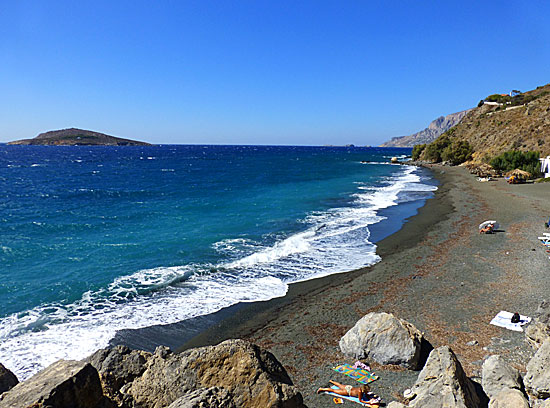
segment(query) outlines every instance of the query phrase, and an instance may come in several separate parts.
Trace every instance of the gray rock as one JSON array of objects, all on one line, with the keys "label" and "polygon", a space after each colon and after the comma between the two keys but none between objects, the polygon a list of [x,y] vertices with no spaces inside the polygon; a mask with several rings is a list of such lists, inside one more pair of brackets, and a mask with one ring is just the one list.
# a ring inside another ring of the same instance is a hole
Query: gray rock
[{"label": "gray rock", "polygon": [[516,389],[506,389],[497,394],[490,400],[489,404],[489,408],[529,408],[529,403],[522,392]]},{"label": "gray rock", "polygon": [[0,408],[28,407],[37,408],[53,407],[58,408],[98,408],[104,400],[99,376],[95,368],[85,362],[59,360],[26,381],[19,383],[9,391],[0,395]]},{"label": "gray rock", "polygon": [[0,363],[0,394],[11,389],[12,388],[19,383],[17,378],[11,371],[6,368]]},{"label": "gray rock", "polygon": [[550,408],[550,399],[545,399],[547,400],[532,400],[531,403],[531,407],[534,408]]},{"label": "gray rock", "polygon": [[539,399],[546,399],[550,398],[550,341],[546,341],[537,351],[526,367],[527,371],[524,377],[525,388],[528,394],[533,397]]},{"label": "gray rock", "polygon": [[198,389],[216,387],[223,388],[231,394],[236,407],[261,407],[304,408],[302,396],[293,385],[285,370],[272,354],[254,345],[242,340],[228,340],[218,345],[193,349],[177,354],[167,353],[163,350],[159,350],[147,361],[145,372],[121,390],[133,398],[135,405],[144,408],[159,408],[168,406],[187,394]]},{"label": "gray rock", "polygon": [[396,401],[391,401],[387,406],[387,408],[402,408],[407,406],[401,403]]},{"label": "gray rock", "polygon": [[485,360],[482,367],[482,385],[483,389],[489,398],[493,398],[502,391],[509,389],[514,389],[521,390],[523,387],[521,376],[518,370],[512,367],[499,355],[492,355]]},{"label": "gray rock", "polygon": [[122,387],[131,382],[145,371],[146,367],[145,364],[152,354],[144,351],[132,350],[125,346],[115,346],[117,347],[99,350],[84,360],[90,363],[98,371],[105,395],[115,401],[120,405],[125,405],[124,396],[120,391]]},{"label": "gray rock", "polygon": [[381,364],[394,364],[403,366],[410,369],[419,369],[419,365],[421,346],[423,339],[422,333],[411,324],[388,313],[377,313],[373,312],[366,315],[357,322],[341,339],[339,343],[342,353],[355,359],[371,359]]},{"label": "gray rock", "polygon": [[225,389],[217,387],[212,387],[210,388],[203,388],[192,391],[179,398],[171,404],[170,404],[168,408],[208,408],[212,407],[221,408],[237,408],[230,393]]},{"label": "gray rock", "polygon": [[460,363],[451,349],[447,346],[442,346],[432,351],[429,356],[427,361],[411,391],[416,396],[409,402],[409,407],[430,408],[452,408],[456,407],[465,408],[476,408],[480,406],[480,400],[476,393],[474,384],[471,380],[467,378]]},{"label": "gray rock", "polygon": [[525,329],[525,335],[528,342],[536,348],[539,348],[545,341],[550,340],[550,302],[542,301],[534,315],[531,322]]}]

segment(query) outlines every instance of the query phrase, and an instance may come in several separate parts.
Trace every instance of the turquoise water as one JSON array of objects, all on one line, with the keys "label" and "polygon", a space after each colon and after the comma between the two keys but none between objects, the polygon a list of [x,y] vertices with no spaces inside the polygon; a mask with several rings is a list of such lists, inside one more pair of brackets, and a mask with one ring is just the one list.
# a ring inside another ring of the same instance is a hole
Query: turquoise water
[{"label": "turquoise water", "polygon": [[166,146],[142,147],[90,147],[0,146],[0,354],[5,365],[24,378],[59,358],[81,358],[106,345],[119,329],[171,323],[210,313],[239,302],[261,300],[285,295],[289,283],[370,265],[380,260],[370,237],[371,228],[392,213],[399,222],[413,211],[407,203],[420,202],[431,195],[435,187],[423,172],[412,166],[387,165],[390,156],[409,154],[411,149],[242,146]]}]

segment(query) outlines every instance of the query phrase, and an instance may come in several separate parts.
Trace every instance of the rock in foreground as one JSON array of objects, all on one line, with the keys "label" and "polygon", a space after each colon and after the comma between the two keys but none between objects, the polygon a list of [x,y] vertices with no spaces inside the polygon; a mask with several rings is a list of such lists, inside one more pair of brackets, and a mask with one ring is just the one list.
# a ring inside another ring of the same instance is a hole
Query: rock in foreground
[{"label": "rock in foreground", "polygon": [[30,407],[35,408],[48,408],[52,407],[59,408],[97,408],[103,406],[104,399],[101,384],[97,371],[89,364],[77,361],[68,361],[60,360],[40,372],[28,380],[18,384],[9,391],[0,395],[0,408]]},{"label": "rock in foreground", "polygon": [[412,398],[408,407],[429,408],[476,408],[480,406],[480,400],[476,393],[474,384],[471,380],[467,378],[463,369],[460,363],[451,349],[447,346],[442,346],[432,351],[429,356],[427,361],[411,391]]},{"label": "rock in foreground", "polygon": [[411,324],[388,313],[378,313],[372,312],[360,319],[341,339],[339,345],[343,354],[356,359],[371,359],[381,364],[396,364],[413,370],[419,368],[421,347],[423,337],[421,332]]},{"label": "rock in foreground", "polygon": [[157,408],[166,407],[183,397],[187,398],[197,390],[215,387],[222,388],[230,394],[232,401],[224,394],[211,391],[211,397],[223,401],[228,406],[257,408],[256,407],[304,408],[302,396],[296,389],[283,367],[272,354],[254,345],[242,340],[228,340],[216,346],[203,347],[189,350],[179,354],[170,353],[167,348],[158,348],[154,355],[147,361],[145,372],[122,391],[133,397],[135,405],[146,408]]},{"label": "rock in foreground", "polygon": [[519,390],[523,389],[521,376],[518,370],[512,367],[499,355],[492,355],[484,361],[482,368],[482,387],[487,396],[492,399],[498,394],[505,390],[514,389]]},{"label": "rock in foreground", "polygon": [[524,377],[524,382],[527,393],[532,397],[538,399],[550,399],[550,341],[546,341],[539,349],[527,365],[527,372]]},{"label": "rock in foreground", "polygon": [[7,391],[12,388],[16,385],[18,384],[18,380],[16,376],[9,370],[6,368],[1,364],[0,365],[0,394]]}]

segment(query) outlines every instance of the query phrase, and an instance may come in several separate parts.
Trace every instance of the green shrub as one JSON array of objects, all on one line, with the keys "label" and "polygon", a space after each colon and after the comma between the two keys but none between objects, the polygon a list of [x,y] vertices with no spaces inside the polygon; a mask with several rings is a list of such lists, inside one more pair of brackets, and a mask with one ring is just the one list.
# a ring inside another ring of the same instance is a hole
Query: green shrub
[{"label": "green shrub", "polygon": [[451,164],[456,165],[460,164],[472,158],[473,148],[467,141],[462,140],[460,141],[454,141],[444,149],[441,155],[443,161],[449,161]]},{"label": "green shrub", "polygon": [[508,151],[494,158],[490,161],[490,165],[496,170],[501,172],[505,172],[513,170],[517,168],[529,172],[534,177],[538,176],[540,173],[539,169],[540,165],[539,159],[540,153],[536,151],[523,152],[516,150]]},{"label": "green shrub", "polygon": [[419,159],[423,151],[426,147],[426,144],[421,144],[413,146],[412,155],[412,160],[414,160],[415,161]]}]

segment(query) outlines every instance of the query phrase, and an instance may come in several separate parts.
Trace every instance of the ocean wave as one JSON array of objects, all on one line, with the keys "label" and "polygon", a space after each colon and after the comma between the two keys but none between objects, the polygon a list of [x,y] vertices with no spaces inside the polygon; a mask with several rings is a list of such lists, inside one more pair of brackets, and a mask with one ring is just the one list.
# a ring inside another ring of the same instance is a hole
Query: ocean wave
[{"label": "ocean wave", "polygon": [[5,365],[23,379],[59,359],[80,359],[107,345],[118,330],[126,328],[136,329],[152,325],[173,323],[194,317],[209,314],[236,303],[266,300],[285,295],[290,283],[369,266],[379,261],[375,244],[369,241],[370,233],[369,226],[385,219],[378,213],[382,209],[396,205],[408,194],[432,192],[436,187],[424,185],[414,166],[403,166],[396,175],[383,179],[380,187],[373,188],[358,183],[351,205],[310,214],[302,221],[305,230],[283,237],[256,241],[244,238],[225,239],[215,243],[213,247],[225,260],[215,264],[193,264],[140,270],[130,275],[118,277],[102,289],[86,292],[78,302],[67,304],[51,304],[37,307],[24,313],[14,314],[0,320],[0,354]]}]

